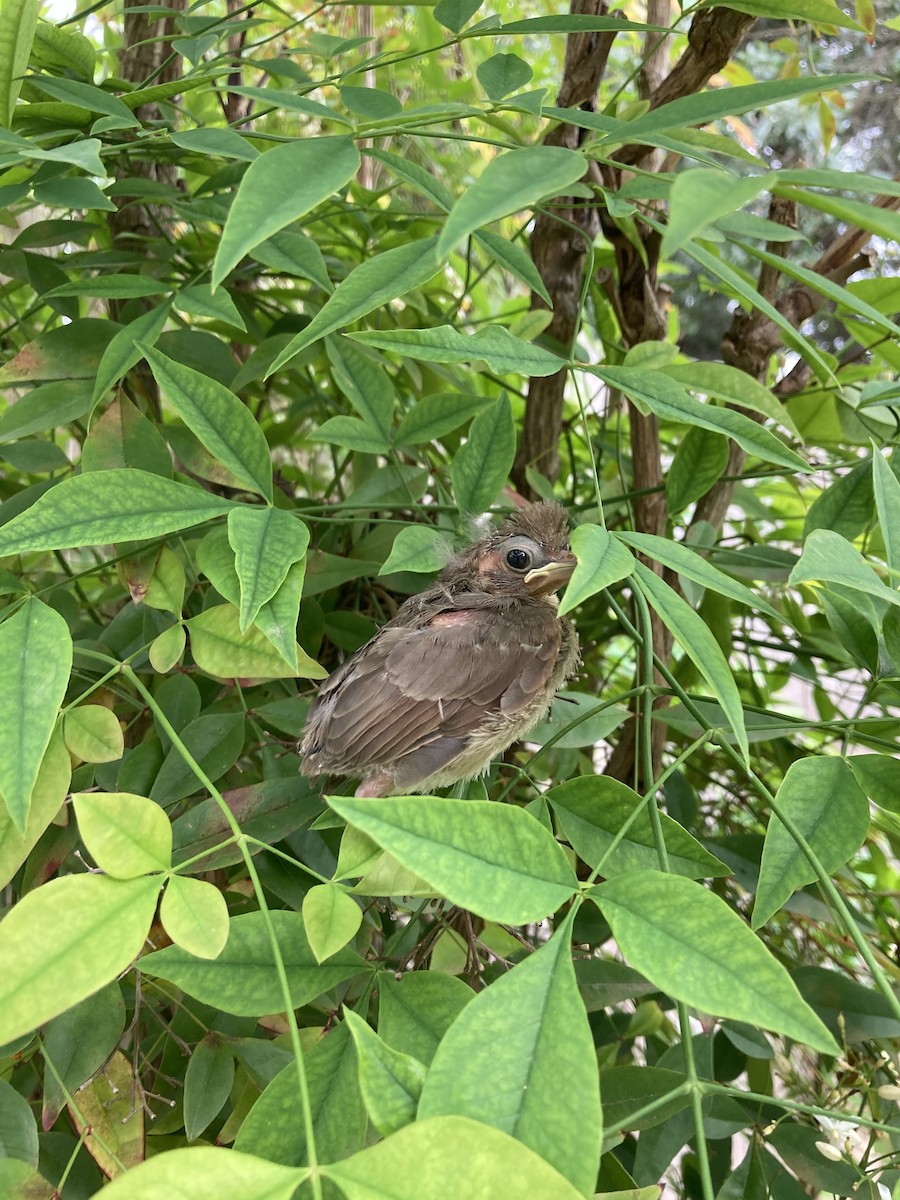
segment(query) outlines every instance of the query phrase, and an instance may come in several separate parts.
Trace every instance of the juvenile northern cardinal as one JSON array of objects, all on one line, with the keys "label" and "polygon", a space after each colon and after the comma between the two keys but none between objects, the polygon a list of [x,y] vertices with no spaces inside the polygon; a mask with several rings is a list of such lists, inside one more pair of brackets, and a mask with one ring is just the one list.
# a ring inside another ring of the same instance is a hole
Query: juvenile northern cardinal
[{"label": "juvenile northern cardinal", "polygon": [[367,797],[418,793],[477,776],[487,770],[491,760],[524,734],[544,715],[556,691],[579,665],[579,639],[569,619],[558,616],[555,591],[569,579],[575,566],[566,515],[559,503],[543,501],[522,508],[455,557],[429,589],[405,601],[394,618],[325,680],[309,713],[301,746],[302,770],[307,776],[332,775],[361,778],[356,796]]}]

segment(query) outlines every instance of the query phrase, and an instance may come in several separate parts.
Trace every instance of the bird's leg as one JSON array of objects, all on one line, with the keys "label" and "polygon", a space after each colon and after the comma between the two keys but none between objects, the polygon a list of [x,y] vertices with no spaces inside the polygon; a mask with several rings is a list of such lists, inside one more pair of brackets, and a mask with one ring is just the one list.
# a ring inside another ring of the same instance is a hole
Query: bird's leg
[{"label": "bird's leg", "polygon": [[382,772],[365,777],[356,789],[355,796],[359,798],[380,798],[391,794],[393,782],[392,777],[386,772]]}]

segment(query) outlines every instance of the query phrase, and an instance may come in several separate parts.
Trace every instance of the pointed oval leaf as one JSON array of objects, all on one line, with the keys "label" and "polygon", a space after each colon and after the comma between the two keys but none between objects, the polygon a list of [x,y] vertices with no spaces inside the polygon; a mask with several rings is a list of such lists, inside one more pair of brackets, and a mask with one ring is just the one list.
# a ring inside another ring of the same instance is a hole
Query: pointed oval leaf
[{"label": "pointed oval leaf", "polygon": [[360,158],[353,141],[347,137],[303,138],[276,146],[254,160],[244,174],[226,220],[212,269],[212,285],[214,290],[245,254],[328,198],[351,180],[359,168]]},{"label": "pointed oval leaf", "polygon": [[466,802],[423,796],[412,796],[365,800],[332,796],[327,798],[331,808],[373,839],[408,868],[429,881],[450,900],[492,921],[518,925],[541,919],[570,898],[578,886],[574,872],[559,844],[538,821],[520,808],[479,801]]},{"label": "pointed oval leaf", "polygon": [[390,554],[380,570],[378,575],[387,575],[395,572],[408,571],[419,573],[430,573],[441,570],[448,563],[453,551],[446,535],[429,525],[412,525],[401,529],[394,541]]},{"label": "pointed oval leaf", "polygon": [[190,635],[192,656],[199,667],[216,678],[240,678],[269,679],[298,677],[320,679],[327,677],[326,671],[298,647],[296,668],[289,666],[270,640],[260,629],[252,628],[245,633],[241,632],[239,611],[235,606],[228,604],[214,607],[185,622]]},{"label": "pointed oval leaf", "polygon": [[19,834],[25,834],[32,793],[67,689],[72,663],[72,640],[66,622],[56,611],[34,598],[28,598],[16,613],[0,625],[0,795]]},{"label": "pointed oval leaf", "polygon": [[[202,1002],[238,1016],[255,1016],[284,1010],[284,998],[275,965],[264,914],[253,912],[230,918],[227,943],[215,960],[200,958],[175,945],[143,957],[140,968],[148,974],[168,980]],[[318,964],[307,941],[302,914],[275,909],[269,914],[286,970],[291,1007],[299,1007],[347,979],[368,970],[366,963],[352,951],[344,950],[322,965]]]},{"label": "pointed oval leaf", "polygon": [[534,344],[516,337],[500,326],[489,326],[470,335],[446,325],[431,328],[370,331],[347,335],[357,341],[419,360],[440,363],[468,363],[484,361],[492,371],[502,374],[516,374],[542,377],[554,374],[566,367],[565,360]]},{"label": "pointed oval leaf", "polygon": [[247,407],[227,388],[215,380],[168,357],[155,349],[142,345],[141,350],[168,402],[209,452],[250,489],[272,502],[272,470],[265,436]]},{"label": "pointed oval leaf", "polygon": [[478,65],[476,72],[479,81],[490,99],[496,102],[513,92],[527,85],[533,77],[533,70],[526,61],[514,53],[500,54],[494,55]]},{"label": "pointed oval leaf", "polygon": [[151,665],[156,673],[165,674],[181,661],[186,647],[186,633],[184,624],[177,624],[160,634],[151,644],[148,651],[148,655]]},{"label": "pointed oval leaf", "polygon": [[419,1060],[389,1047],[366,1022],[350,1009],[344,1009],[344,1020],[351,1032],[358,1056],[360,1087],[372,1123],[383,1136],[387,1136],[415,1120],[418,1104],[427,1070]]},{"label": "pointed oval leaf", "polygon": [[141,315],[115,334],[104,350],[98,366],[91,399],[92,407],[121,379],[135,366],[142,356],[138,343],[154,346],[165,326],[172,305],[168,301]]},{"label": "pointed oval leaf", "polygon": [[39,838],[60,810],[68,793],[72,774],[71,760],[63,739],[61,729],[57,726],[51,736],[47,749],[41,762],[31,796],[31,802],[24,832],[20,833],[13,823],[7,808],[0,804],[0,887],[6,886],[26,859]]},{"label": "pointed oval leaf", "polygon": [[345,890],[331,883],[312,886],[303,898],[302,913],[309,944],[317,961],[322,962],[341,949],[355,936],[362,923],[362,909]]},{"label": "pointed oval leaf", "polygon": [[465,190],[448,215],[438,241],[438,256],[445,258],[458,242],[477,229],[500,218],[533,206],[542,199],[561,194],[584,175],[587,165],[585,158],[578,152],[561,147],[541,145],[509,151],[498,156],[489,163],[475,183]]},{"label": "pointed oval leaf", "polygon": [[453,1115],[468,1117],[495,1127],[523,1142],[566,1177],[583,1194],[590,1194],[596,1181],[601,1147],[601,1114],[598,1068],[588,1018],[578,990],[571,955],[571,921],[569,917],[546,944],[482,991],[466,1006],[441,1041],[428,1072],[419,1107],[419,1119]]},{"label": "pointed oval leaf", "polygon": [[561,616],[612,584],[630,575],[634,571],[635,562],[630,552],[605,529],[599,526],[586,524],[577,527],[572,531],[571,545],[578,561],[560,604],[559,611]]},{"label": "pointed oval leaf", "polygon": [[497,497],[505,484],[513,464],[516,448],[516,432],[508,396],[504,393],[497,401],[478,414],[472,422],[467,439],[457,452],[451,465],[451,477],[458,506],[462,513],[479,513],[487,510]]},{"label": "pointed oval leaf", "polygon": [[289,1168],[229,1149],[200,1146],[179,1148],[161,1153],[117,1177],[107,1186],[108,1200],[164,1200],[180,1193],[190,1195],[192,1200],[218,1200],[227,1195],[241,1196],[241,1200],[291,1200],[297,1188],[308,1175],[308,1171]]},{"label": "pointed oval leaf", "polygon": [[229,930],[229,915],[226,901],[220,890],[209,882],[174,874],[169,879],[160,908],[160,919],[173,943],[199,958],[214,959],[220,954],[227,941]]},{"label": "pointed oval leaf", "polygon": [[208,1033],[193,1049],[185,1072],[184,1089],[184,1120],[186,1136],[189,1142],[198,1138],[224,1107],[234,1082],[235,1068],[234,1058],[216,1033]]},{"label": "pointed oval leaf", "polygon": [[432,1060],[442,1038],[462,1010],[474,997],[475,993],[460,979],[434,970],[408,972],[399,979],[386,973],[379,982],[378,1034],[393,1048],[414,1056],[427,1066]]},{"label": "pointed oval leaf", "polygon": [[836,871],[861,847],[869,828],[869,810],[867,798],[859,786],[847,761],[843,758],[822,756],[800,759],[791,764],[776,795],[777,809],[771,816],[763,848],[759,879],[753,911],[753,927],[758,928],[777,912],[797,889],[815,880],[818,876],[776,813],[781,811],[794,824],[829,875]]},{"label": "pointed oval leaf", "polygon": [[244,633],[256,618],[261,607],[272,599],[285,580],[292,565],[304,558],[309,542],[309,530],[301,520],[280,509],[243,506],[230,511],[227,524],[229,541],[235,553],[235,566],[240,584],[240,629]]},{"label": "pointed oval leaf", "polygon": [[124,752],[124,735],[118,719],[111,710],[97,704],[83,704],[67,712],[64,721],[64,732],[66,744],[72,754],[84,762],[97,763],[113,762],[121,758]]},{"label": "pointed oval leaf", "polygon": [[153,538],[198,524],[229,512],[234,502],[211,494],[201,489],[132,468],[125,468],[77,476],[62,481],[43,494],[29,509],[15,517],[0,529],[0,557],[31,551],[63,549]]},{"label": "pointed oval leaf", "polygon": [[619,947],[630,963],[656,986],[674,998],[713,1015],[728,1017],[784,1034],[830,1055],[838,1052],[837,1044],[797,991],[786,969],[771,955],[734,910],[720,898],[691,879],[650,870],[625,875],[590,890],[609,923]]},{"label": "pointed oval leaf", "polygon": [[0,1045],[12,1041],[74,1005],[117,977],[140,954],[155,911],[161,880],[153,875],[125,881],[90,874],[55,879],[27,894],[0,924],[0,960],[5,964],[0,980]]},{"label": "pointed oval leaf", "polygon": [[158,804],[144,797],[128,793],[77,793],[73,798],[80,833],[88,851],[102,871],[113,878],[126,879],[169,869],[171,865],[172,836],[170,820]]},{"label": "pointed oval leaf", "polygon": [[[436,250],[437,237],[430,237],[389,249],[357,265],[335,289],[321,309],[303,330],[293,338],[278,356],[266,375],[271,374],[283,367],[303,349],[320,338],[350,324],[389,301],[397,298],[428,282],[441,268]],[[376,425],[380,432],[385,431]]]}]

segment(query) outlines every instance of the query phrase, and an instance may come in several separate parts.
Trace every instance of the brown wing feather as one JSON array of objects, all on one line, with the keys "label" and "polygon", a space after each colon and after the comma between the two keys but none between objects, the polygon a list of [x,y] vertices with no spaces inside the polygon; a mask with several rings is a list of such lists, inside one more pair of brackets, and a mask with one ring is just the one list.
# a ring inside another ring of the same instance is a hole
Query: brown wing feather
[{"label": "brown wing feather", "polygon": [[506,612],[492,608],[457,609],[436,613],[419,626],[387,625],[323,685],[309,717],[302,749],[308,774],[332,771],[345,774],[374,765],[384,766],[437,739],[448,736],[467,738],[498,713],[516,713],[546,686],[558,656],[561,630],[554,612],[536,607],[519,613],[512,622]]}]

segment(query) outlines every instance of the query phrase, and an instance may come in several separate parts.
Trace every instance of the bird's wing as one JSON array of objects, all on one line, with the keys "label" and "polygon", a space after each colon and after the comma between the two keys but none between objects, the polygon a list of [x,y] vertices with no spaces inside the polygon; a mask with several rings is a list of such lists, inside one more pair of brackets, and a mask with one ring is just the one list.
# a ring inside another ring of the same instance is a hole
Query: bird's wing
[{"label": "bird's wing", "polygon": [[419,627],[388,625],[323,685],[309,719],[302,752],[318,770],[363,768],[371,764],[385,765],[439,738],[466,738],[499,713],[516,714],[544,689],[552,673],[560,648],[560,628],[555,613],[538,611],[512,620],[507,612],[483,608],[441,611]]}]

